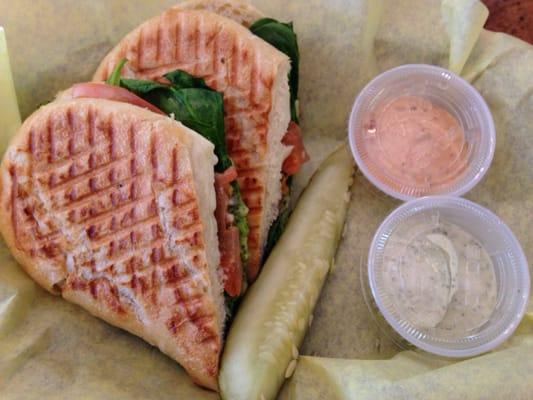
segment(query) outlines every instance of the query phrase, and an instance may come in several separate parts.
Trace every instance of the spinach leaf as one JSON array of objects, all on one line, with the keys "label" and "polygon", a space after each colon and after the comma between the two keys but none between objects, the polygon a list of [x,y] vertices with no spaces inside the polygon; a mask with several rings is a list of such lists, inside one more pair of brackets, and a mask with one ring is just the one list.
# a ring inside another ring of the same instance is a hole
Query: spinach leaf
[{"label": "spinach leaf", "polygon": [[218,158],[218,162],[215,168],[217,172],[222,172],[233,165],[226,149],[224,131],[223,98],[221,93],[207,89],[188,88],[186,89],[176,89],[172,87],[161,89],[156,89],[148,93],[141,94],[142,97],[160,109],[167,114],[173,115],[175,119],[181,122],[188,127],[199,133],[214,144],[215,148],[215,153]]},{"label": "spinach leaf", "polygon": [[173,87],[178,89],[181,88],[198,88],[209,89],[205,82],[202,78],[198,78],[193,76],[182,70],[175,70],[164,75],[164,77],[170,81]]},{"label": "spinach leaf", "polygon": [[[172,116],[186,126],[196,131],[214,144],[218,162],[215,168],[217,172],[221,172],[230,167],[232,163],[225,144],[224,123],[223,94],[207,88],[202,79],[193,77],[185,72],[176,70],[164,76],[172,82],[177,82],[179,86],[162,84],[153,81],[129,79],[121,79],[121,86],[131,91],[157,107],[167,114]],[[185,88],[186,84],[195,85]]]},{"label": "spinach leaf", "polygon": [[136,93],[137,95],[146,94],[156,89],[166,89],[167,86],[154,81],[145,80],[141,80],[121,78],[120,81],[120,86],[127,89],[132,92]]},{"label": "spinach leaf", "polygon": [[123,67],[127,62],[128,61],[126,58],[122,58],[117,64],[110,75],[106,81],[106,83],[110,85],[119,86],[120,84],[121,78],[120,74]]},{"label": "spinach leaf", "polygon": [[283,23],[271,18],[262,18],[253,23],[250,27],[250,31],[257,36],[261,38],[288,56],[291,61],[291,70],[289,74],[290,99],[291,107],[291,119],[298,124],[298,119],[296,101],[298,97],[299,73],[299,51],[297,41],[297,37],[293,29],[292,23]]}]

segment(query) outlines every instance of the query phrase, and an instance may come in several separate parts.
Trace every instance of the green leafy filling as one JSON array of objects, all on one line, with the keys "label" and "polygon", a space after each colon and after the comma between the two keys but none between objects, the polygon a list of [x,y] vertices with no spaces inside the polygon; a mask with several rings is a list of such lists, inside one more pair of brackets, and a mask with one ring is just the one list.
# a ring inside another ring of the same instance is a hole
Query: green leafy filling
[{"label": "green leafy filling", "polygon": [[218,172],[222,172],[233,165],[225,144],[223,95],[207,87],[202,79],[193,77],[184,71],[177,70],[163,75],[170,81],[171,85],[165,85],[157,82],[132,79],[120,79],[120,85],[144,99],[183,124],[199,133],[214,144],[218,162],[214,169]]}]

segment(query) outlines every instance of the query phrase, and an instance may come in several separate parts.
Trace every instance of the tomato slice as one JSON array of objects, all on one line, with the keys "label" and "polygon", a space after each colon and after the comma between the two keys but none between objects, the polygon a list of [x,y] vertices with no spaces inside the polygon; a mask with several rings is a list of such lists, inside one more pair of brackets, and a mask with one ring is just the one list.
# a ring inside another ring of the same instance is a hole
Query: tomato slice
[{"label": "tomato slice", "polygon": [[87,82],[85,83],[78,83],[73,85],[71,93],[73,98],[98,98],[116,101],[123,102],[149,109],[151,111],[159,114],[166,115],[165,113],[150,103],[124,88],[104,83],[92,82]]},{"label": "tomato slice", "polygon": [[283,162],[282,171],[287,175],[293,175],[299,171],[303,163],[309,160],[309,156],[305,149],[301,135],[300,127],[292,120],[289,125],[286,133],[282,140],[282,143],[289,146],[292,146],[292,151]]},{"label": "tomato slice", "polygon": [[242,272],[242,265],[240,257],[240,249],[239,232],[237,226],[232,226],[224,231],[224,236],[222,239],[221,263],[220,265],[222,269],[224,280],[223,278],[224,289],[227,294],[232,297],[236,297],[240,295],[242,290],[243,275]]},{"label": "tomato slice", "polygon": [[217,204],[216,205],[215,215],[217,223],[220,257],[220,267],[222,271],[224,290],[229,296],[234,297],[240,295],[242,288],[242,281],[243,277],[242,262],[240,256],[239,230],[233,223],[228,214],[228,210],[230,191],[230,183],[237,178],[237,173],[235,167],[230,167],[223,172],[215,174],[215,188]]},{"label": "tomato slice", "polygon": [[221,173],[217,173],[216,176],[217,184],[221,186],[227,186],[237,178],[237,171],[235,167],[231,166]]}]

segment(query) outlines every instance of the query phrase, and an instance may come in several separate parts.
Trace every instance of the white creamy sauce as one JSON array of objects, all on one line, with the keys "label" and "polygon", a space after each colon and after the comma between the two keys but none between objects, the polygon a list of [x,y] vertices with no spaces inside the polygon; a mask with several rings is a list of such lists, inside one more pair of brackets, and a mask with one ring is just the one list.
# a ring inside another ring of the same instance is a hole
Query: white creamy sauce
[{"label": "white creamy sauce", "polygon": [[394,234],[390,237],[384,251],[385,263],[384,283],[388,291],[394,298],[404,318],[420,329],[438,328],[454,333],[463,334],[484,324],[490,317],[496,305],[497,299],[497,288],[493,264],[487,252],[478,241],[463,229],[455,225],[440,220],[437,226],[412,235]]}]

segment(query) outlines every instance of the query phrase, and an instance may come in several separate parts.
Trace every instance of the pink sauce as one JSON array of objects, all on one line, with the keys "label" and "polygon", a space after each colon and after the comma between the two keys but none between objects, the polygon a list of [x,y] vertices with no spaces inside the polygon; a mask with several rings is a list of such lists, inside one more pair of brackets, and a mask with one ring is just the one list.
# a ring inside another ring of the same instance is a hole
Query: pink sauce
[{"label": "pink sauce", "polygon": [[365,163],[375,177],[395,189],[400,190],[406,187],[415,187],[423,194],[432,192],[455,181],[464,171],[467,165],[468,147],[464,133],[457,119],[443,108],[422,97],[414,96],[401,96],[375,108],[366,121],[362,138],[362,149],[366,156]]}]

